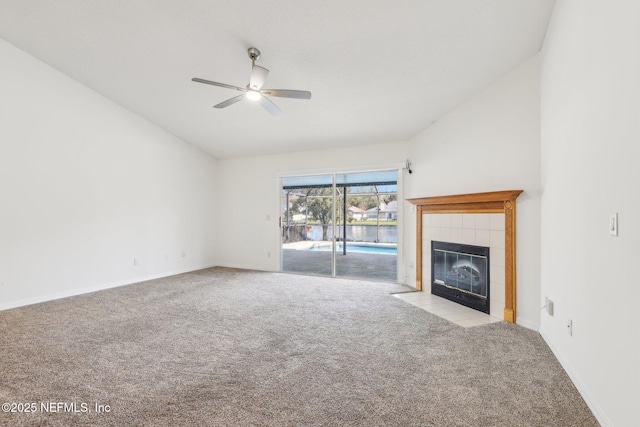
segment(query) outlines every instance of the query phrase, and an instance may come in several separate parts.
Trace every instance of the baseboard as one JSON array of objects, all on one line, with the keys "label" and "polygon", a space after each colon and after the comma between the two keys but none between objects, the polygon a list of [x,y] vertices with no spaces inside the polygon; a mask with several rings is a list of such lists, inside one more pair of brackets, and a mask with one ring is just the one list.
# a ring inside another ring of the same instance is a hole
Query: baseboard
[{"label": "baseboard", "polygon": [[210,265],[191,267],[145,276],[128,279],[121,281],[102,284],[85,288],[71,290],[63,292],[39,296],[11,302],[7,304],[0,304],[0,311],[21,307],[78,295],[86,294],[103,290],[129,285],[142,282],[200,270],[217,266],[217,265]]},{"label": "baseboard", "polygon": [[527,319],[520,318],[516,316],[516,324],[518,325],[537,332],[540,330],[540,324],[526,320]]},{"label": "baseboard", "polygon": [[539,331],[542,337],[571,380],[599,423],[604,427],[613,427],[613,424],[604,412],[584,382],[571,365],[557,348],[553,344],[547,335],[543,331]]},{"label": "baseboard", "polygon": [[233,263],[228,264],[226,263],[219,263],[215,266],[220,267],[237,269],[248,270],[268,272],[278,272],[278,270],[276,269],[264,268],[258,267],[254,265],[239,264]]}]

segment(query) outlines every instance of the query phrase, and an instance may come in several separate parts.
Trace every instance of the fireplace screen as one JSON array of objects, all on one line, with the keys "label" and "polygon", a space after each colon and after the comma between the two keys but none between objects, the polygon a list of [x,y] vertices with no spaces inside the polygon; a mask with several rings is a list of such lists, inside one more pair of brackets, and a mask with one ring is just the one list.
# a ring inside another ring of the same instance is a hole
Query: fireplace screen
[{"label": "fireplace screen", "polygon": [[432,293],[484,312],[489,313],[489,248],[469,245],[456,244],[447,242],[432,241]]}]

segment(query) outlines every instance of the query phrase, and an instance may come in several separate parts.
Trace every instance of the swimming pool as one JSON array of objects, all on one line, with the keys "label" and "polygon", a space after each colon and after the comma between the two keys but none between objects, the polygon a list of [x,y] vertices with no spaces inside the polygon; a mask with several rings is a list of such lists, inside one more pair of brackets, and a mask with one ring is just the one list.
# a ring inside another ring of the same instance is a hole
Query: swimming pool
[{"label": "swimming pool", "polygon": [[[351,252],[358,253],[382,254],[389,255],[397,255],[397,246],[387,245],[382,245],[362,243],[347,243],[347,253]],[[308,249],[310,251],[331,251],[331,245],[323,244],[325,245],[315,244]],[[336,244],[336,253],[342,253],[343,248],[341,243]]]}]

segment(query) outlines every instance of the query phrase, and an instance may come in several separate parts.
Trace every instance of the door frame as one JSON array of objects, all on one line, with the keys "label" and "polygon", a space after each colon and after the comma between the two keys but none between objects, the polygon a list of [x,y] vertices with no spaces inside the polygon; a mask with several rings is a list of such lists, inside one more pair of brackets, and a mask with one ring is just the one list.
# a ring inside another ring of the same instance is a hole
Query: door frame
[{"label": "door frame", "polygon": [[283,225],[282,218],[282,178],[302,176],[327,175],[332,175],[332,194],[333,198],[332,209],[332,222],[334,229],[332,235],[332,274],[330,277],[335,278],[336,269],[335,262],[335,249],[336,245],[335,236],[335,208],[336,186],[336,175],[343,174],[361,173],[393,170],[397,171],[397,201],[398,199],[397,243],[396,283],[404,283],[405,279],[404,269],[405,253],[404,249],[405,243],[404,228],[404,173],[407,168],[407,161],[397,162],[357,167],[333,168],[325,168],[288,170],[276,171],[276,178],[277,198],[276,196],[277,208],[277,240],[278,248],[276,258],[277,272],[285,272],[283,269],[282,229]]}]

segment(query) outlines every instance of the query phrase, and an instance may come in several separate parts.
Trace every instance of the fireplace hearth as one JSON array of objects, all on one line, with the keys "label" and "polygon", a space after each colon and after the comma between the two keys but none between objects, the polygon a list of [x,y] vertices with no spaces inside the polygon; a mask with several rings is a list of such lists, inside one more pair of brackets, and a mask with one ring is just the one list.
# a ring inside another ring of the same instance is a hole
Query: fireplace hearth
[{"label": "fireplace hearth", "polygon": [[490,310],[490,300],[489,247],[468,245],[437,241],[431,241],[431,290],[432,294],[439,296],[480,311],[489,314]]}]

